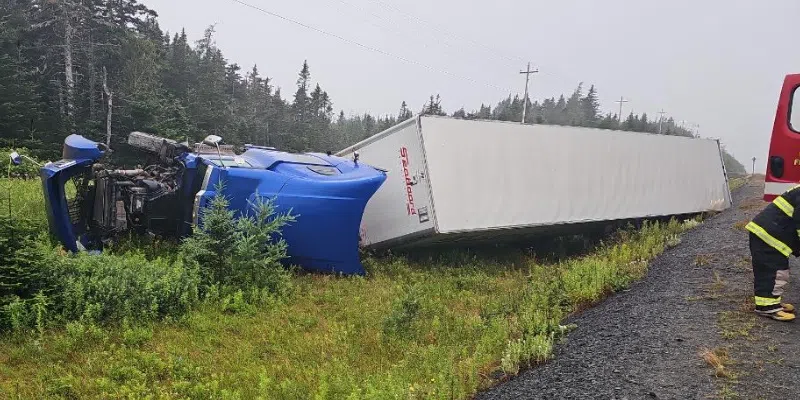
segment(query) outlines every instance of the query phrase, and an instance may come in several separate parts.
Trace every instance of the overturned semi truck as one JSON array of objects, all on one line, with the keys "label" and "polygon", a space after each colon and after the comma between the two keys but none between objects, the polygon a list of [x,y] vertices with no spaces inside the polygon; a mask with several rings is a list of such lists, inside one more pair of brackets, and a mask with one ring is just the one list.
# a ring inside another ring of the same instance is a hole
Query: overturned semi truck
[{"label": "overturned semi truck", "polygon": [[731,197],[720,145],[717,140],[573,127],[458,119],[434,116],[421,116],[401,123],[337,153],[344,158],[358,153],[363,161],[388,170],[387,181],[368,202],[360,231],[363,246],[370,248],[402,247],[449,242],[487,242],[539,235],[578,233],[605,223],[719,211],[731,207]]},{"label": "overturned semi truck", "polygon": [[[272,199],[278,213],[290,212],[296,216],[296,221],[283,228],[282,235],[288,246],[288,262],[311,270],[349,274],[364,274],[358,253],[359,227],[366,203],[387,178],[385,172],[354,160],[317,153],[287,153],[268,147],[246,145],[243,153],[237,155],[232,146],[220,145],[221,137],[210,136],[202,143],[191,145],[134,131],[128,138],[128,145],[139,152],[142,168],[120,169],[106,163],[107,148],[80,135],[71,135],[64,141],[62,160],[44,165],[40,171],[50,230],[66,249],[74,252],[91,249],[102,249],[107,242],[127,231],[177,238],[190,234],[194,225],[202,222],[202,211],[220,186],[236,216],[248,213],[257,197]],[[74,194],[65,187],[68,182],[74,183]]]}]

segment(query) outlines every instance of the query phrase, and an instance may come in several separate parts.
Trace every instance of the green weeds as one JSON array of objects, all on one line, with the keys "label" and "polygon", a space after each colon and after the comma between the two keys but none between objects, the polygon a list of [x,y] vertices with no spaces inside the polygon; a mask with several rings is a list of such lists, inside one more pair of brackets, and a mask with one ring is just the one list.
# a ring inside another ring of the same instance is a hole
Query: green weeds
[{"label": "green weeds", "polygon": [[746,177],[739,177],[733,178],[729,180],[729,189],[732,191],[736,190],[742,187],[747,184],[750,178],[745,176]]},{"label": "green weeds", "polygon": [[[277,237],[280,227],[294,219],[285,215],[276,215],[271,202],[259,198],[252,206],[253,213],[237,219],[227,209],[227,201],[222,194],[224,188],[219,186],[211,205],[204,213],[205,224],[178,247],[172,247],[173,253],[149,254],[134,248],[123,246],[121,252],[107,251],[98,255],[83,253],[72,255],[51,244],[46,236],[41,235],[36,223],[20,218],[0,218],[0,253],[4,261],[0,266],[0,330],[19,332],[34,328],[41,334],[47,324],[61,325],[71,321],[98,323],[126,320],[144,322],[180,317],[197,305],[202,297],[210,294],[222,300],[222,308],[236,313],[254,307],[249,302],[259,302],[266,296],[284,297],[290,293],[292,276],[279,263],[286,255],[286,244]],[[32,182],[19,180],[17,184],[23,188]]]},{"label": "green weeds", "polygon": [[[571,328],[560,325],[564,318],[627,286],[646,274],[648,261],[679,241],[679,233],[696,225],[696,221],[646,224],[639,230],[628,229],[587,255],[543,264],[525,250],[509,250],[497,255],[463,251],[417,260],[401,256],[367,257],[364,262],[369,278],[289,273],[277,265],[281,249],[260,247],[263,238],[275,235],[280,224],[260,217],[242,225],[220,218],[189,242],[161,254],[132,246],[101,256],[65,256],[49,250],[59,283],[51,292],[18,299],[10,306],[16,324],[34,333],[10,335],[0,339],[0,392],[24,398],[229,398],[300,399],[469,398],[478,390],[552,356],[553,344]],[[217,245],[226,252],[206,252]]]}]

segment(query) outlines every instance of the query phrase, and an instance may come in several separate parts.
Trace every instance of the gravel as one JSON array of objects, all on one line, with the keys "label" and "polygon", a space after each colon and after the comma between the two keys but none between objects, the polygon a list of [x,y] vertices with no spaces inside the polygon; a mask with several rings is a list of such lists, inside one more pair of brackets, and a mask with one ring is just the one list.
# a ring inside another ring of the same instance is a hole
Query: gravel
[{"label": "gravel", "polygon": [[[800,326],[758,318],[746,309],[752,295],[752,279],[746,233],[734,225],[750,218],[766,204],[758,200],[763,190],[763,182],[752,182],[735,191],[733,208],[709,219],[698,227],[684,234],[681,243],[658,257],[651,263],[647,276],[628,290],[612,296],[597,306],[567,320],[578,325],[556,349],[553,360],[523,372],[512,379],[477,395],[476,399],[697,399],[737,393],[745,398],[798,398],[799,391],[792,382],[800,372]],[[733,374],[729,377],[717,377],[699,355],[700,349],[726,349],[731,358],[726,368]],[[796,290],[790,284],[786,298],[797,300]]]}]

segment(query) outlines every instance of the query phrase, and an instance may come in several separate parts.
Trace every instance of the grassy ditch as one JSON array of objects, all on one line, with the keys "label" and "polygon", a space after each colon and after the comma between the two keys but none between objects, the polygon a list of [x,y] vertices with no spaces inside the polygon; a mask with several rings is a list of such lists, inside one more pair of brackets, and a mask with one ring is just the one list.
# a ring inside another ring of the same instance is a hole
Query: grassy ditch
[{"label": "grassy ditch", "polygon": [[729,180],[729,190],[734,191],[742,187],[748,183],[752,177],[748,176],[741,176],[739,177],[734,177],[730,179]]},{"label": "grassy ditch", "polygon": [[[247,274],[247,284],[230,291],[231,281],[218,284],[193,274],[177,253],[188,251],[201,259],[203,243],[142,252],[142,248],[104,255],[101,263],[60,255],[56,263],[67,271],[77,268],[83,281],[73,278],[73,293],[100,281],[95,291],[104,290],[105,275],[130,280],[155,299],[149,312],[138,312],[122,299],[98,312],[97,306],[67,309],[44,296],[28,300],[28,323],[12,327],[0,335],[0,392],[10,398],[248,398],[311,399],[469,398],[472,394],[551,356],[554,343],[570,328],[561,325],[564,318],[643,277],[649,260],[680,241],[680,233],[697,225],[697,221],[646,224],[642,229],[624,231],[586,256],[544,263],[522,250],[509,250],[501,254],[481,254],[463,250],[415,260],[400,256],[366,257],[367,277],[341,277],[296,273],[278,276],[253,286],[261,277]],[[14,181],[16,203],[24,203],[25,217],[44,227],[37,181]],[[237,260],[221,260],[237,271],[258,271]],[[135,278],[120,271],[140,268]],[[139,251],[137,262],[128,261],[133,251]],[[91,272],[87,265],[104,272]]]}]

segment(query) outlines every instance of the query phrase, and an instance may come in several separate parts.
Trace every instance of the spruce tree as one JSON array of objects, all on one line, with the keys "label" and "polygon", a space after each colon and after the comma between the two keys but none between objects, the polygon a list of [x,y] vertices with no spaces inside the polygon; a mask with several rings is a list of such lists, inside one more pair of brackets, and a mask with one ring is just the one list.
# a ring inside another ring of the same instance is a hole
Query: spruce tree
[{"label": "spruce tree", "polygon": [[408,108],[407,104],[404,100],[401,105],[400,110],[398,114],[397,121],[398,123],[404,121],[413,117],[413,115],[412,111]]},{"label": "spruce tree", "polygon": [[594,126],[598,122],[599,108],[599,101],[597,96],[597,92],[594,85],[591,85],[589,90],[586,95],[581,99],[582,119],[585,124],[589,126]]}]

